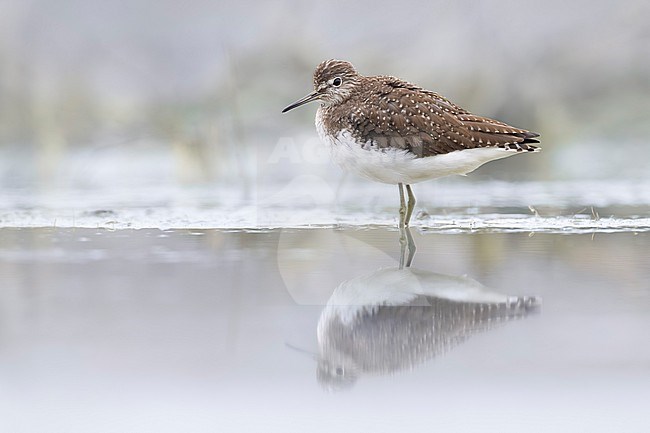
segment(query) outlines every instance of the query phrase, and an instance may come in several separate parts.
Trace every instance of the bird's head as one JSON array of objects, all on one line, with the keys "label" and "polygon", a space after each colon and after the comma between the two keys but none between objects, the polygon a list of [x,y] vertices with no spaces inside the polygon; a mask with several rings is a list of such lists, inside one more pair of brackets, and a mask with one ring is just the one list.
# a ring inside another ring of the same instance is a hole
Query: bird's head
[{"label": "bird's head", "polygon": [[340,103],[347,99],[358,84],[361,76],[357,73],[353,65],[347,61],[335,60],[333,59],[325,61],[318,65],[313,75],[314,91],[303,98],[286,107],[282,112],[286,112],[292,109],[316,100],[320,101],[323,106],[327,106]]},{"label": "bird's head", "polygon": [[359,377],[359,373],[358,369],[354,363],[344,359],[332,359],[318,358],[317,376],[317,380],[323,389],[330,391],[342,391],[351,389],[356,383]]}]

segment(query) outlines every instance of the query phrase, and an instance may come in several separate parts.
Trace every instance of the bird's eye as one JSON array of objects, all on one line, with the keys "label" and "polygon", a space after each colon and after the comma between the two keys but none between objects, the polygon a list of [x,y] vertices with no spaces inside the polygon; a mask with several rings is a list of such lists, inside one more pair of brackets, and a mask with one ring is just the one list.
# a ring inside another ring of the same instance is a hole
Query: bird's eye
[{"label": "bird's eye", "polygon": [[341,376],[344,374],[344,371],[342,367],[337,367],[335,371],[336,375]]},{"label": "bird's eye", "polygon": [[332,84],[333,86],[337,87],[341,85],[342,81],[343,80],[339,77],[337,77],[333,79]]}]

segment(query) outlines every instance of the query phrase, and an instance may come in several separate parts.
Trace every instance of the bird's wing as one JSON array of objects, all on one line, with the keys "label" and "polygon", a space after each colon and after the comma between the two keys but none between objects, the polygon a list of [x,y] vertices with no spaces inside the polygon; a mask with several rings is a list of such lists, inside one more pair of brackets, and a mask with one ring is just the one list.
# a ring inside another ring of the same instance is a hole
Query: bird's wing
[{"label": "bird's wing", "polygon": [[538,143],[538,134],[514,127],[496,120],[471,114],[435,92],[428,91],[393,77],[382,77],[382,84],[359,98],[357,102],[363,104],[363,109],[350,114],[350,120],[354,127],[362,136],[380,148],[393,147],[408,150],[419,157],[425,157],[447,153],[458,150],[486,147],[496,147],[520,151],[532,151],[538,148],[531,143]]}]

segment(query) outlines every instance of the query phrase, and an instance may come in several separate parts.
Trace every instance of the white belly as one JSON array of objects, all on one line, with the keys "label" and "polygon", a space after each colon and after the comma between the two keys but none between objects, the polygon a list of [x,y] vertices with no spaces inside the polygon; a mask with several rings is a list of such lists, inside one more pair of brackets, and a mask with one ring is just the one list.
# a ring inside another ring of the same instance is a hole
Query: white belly
[{"label": "white belly", "polygon": [[391,184],[411,184],[456,174],[461,175],[467,174],[487,162],[511,156],[521,152],[499,148],[478,148],[455,151],[447,154],[418,158],[408,151],[394,148],[375,149],[363,148],[361,143],[356,142],[348,132],[342,132],[335,138],[327,134],[320,119],[320,109],[316,117],[316,127],[321,140],[330,148],[332,159],[343,168],[370,180]]}]

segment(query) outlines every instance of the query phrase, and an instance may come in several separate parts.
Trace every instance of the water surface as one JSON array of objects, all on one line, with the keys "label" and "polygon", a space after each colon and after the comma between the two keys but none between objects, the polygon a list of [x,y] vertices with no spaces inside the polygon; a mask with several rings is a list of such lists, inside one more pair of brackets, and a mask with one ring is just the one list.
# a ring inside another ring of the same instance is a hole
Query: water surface
[{"label": "water surface", "polygon": [[[510,233],[478,231],[455,234],[413,231],[418,250],[412,268],[419,278],[395,278],[399,247],[397,230],[375,227],[234,231],[212,230],[122,230],[55,228],[0,228],[0,414],[7,432],[58,431],[73,432],[352,431],[648,431],[647,402],[650,397],[650,270],[648,232]],[[527,295],[542,303],[537,308],[489,307]]]}]

